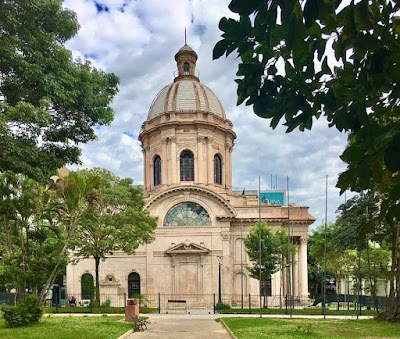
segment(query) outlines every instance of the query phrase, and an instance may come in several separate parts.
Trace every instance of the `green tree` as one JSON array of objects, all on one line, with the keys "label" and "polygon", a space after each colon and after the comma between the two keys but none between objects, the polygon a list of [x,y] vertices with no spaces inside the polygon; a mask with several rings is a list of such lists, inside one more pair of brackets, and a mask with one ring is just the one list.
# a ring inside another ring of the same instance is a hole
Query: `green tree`
[{"label": "green tree", "polygon": [[10,170],[16,173],[22,173],[32,178],[43,181],[67,163],[78,163],[80,154],[79,143],[85,143],[96,138],[93,126],[109,124],[113,118],[113,111],[109,105],[117,91],[118,78],[113,74],[108,74],[91,66],[88,61],[73,60],[71,53],[63,44],[76,34],[79,27],[75,13],[62,7],[63,0],[0,0],[0,148],[2,152],[0,159],[0,172]]},{"label": "green tree", "polygon": [[59,252],[53,268],[42,289],[39,296],[39,302],[43,303],[48,292],[55,280],[70,247],[76,229],[90,205],[94,203],[96,198],[96,190],[100,187],[101,183],[98,176],[91,173],[82,175],[80,171],[68,173],[70,174],[63,178],[61,184],[53,190],[49,190],[49,199],[48,218],[52,224],[58,223],[63,225],[66,233],[62,247]]},{"label": "green tree", "polygon": [[[319,225],[313,230],[308,240],[308,262],[310,266],[309,273],[310,278],[309,283],[313,285],[313,292],[317,291],[322,294],[323,287],[323,274],[325,266],[325,242],[327,247],[326,268],[326,277],[327,279],[335,278],[337,284],[340,284],[340,277],[346,273],[345,268],[341,266],[343,263],[341,259],[345,259],[343,255],[344,248],[336,240],[336,236],[339,231],[339,227],[335,224],[331,223],[327,225],[325,233],[325,225]],[[337,289],[341,286],[336,285]]]},{"label": "green tree", "polygon": [[350,142],[341,157],[348,165],[347,170],[339,176],[338,186],[343,193],[346,189],[368,189],[383,183],[388,174],[393,178],[384,202],[381,206],[383,215],[391,219],[400,217],[400,180],[397,174],[400,168],[400,130],[398,126],[400,112],[398,103],[400,96],[400,66],[398,62],[400,29],[400,19],[396,14],[400,8],[399,2],[374,0],[349,1],[347,6],[340,1],[296,0],[249,1],[233,0],[228,7],[239,15],[239,19],[222,18],[219,24],[223,39],[214,46],[213,58],[229,54],[236,50],[240,57],[237,82],[238,104],[246,102],[258,116],[271,120],[271,127],[275,128],[283,120],[288,133],[297,128],[303,131],[312,128],[313,120],[325,116],[330,126],[349,133]]},{"label": "green tree", "polygon": [[[347,248],[356,249],[365,263],[363,267],[367,268],[362,272],[369,282],[369,288],[373,296],[375,296],[378,279],[386,281],[389,280],[389,301],[391,305],[389,309],[389,317],[394,317],[398,311],[399,306],[395,296],[400,292],[400,285],[396,283],[400,276],[398,265],[400,261],[399,254],[399,225],[385,219],[380,221],[378,217],[380,211],[378,205],[382,195],[370,190],[350,199],[344,204],[340,206],[342,213],[337,220],[342,230],[338,236],[338,241],[346,244]],[[390,256],[391,260],[387,257]]]},{"label": "green tree", "polygon": [[[261,283],[266,287],[266,283],[271,279],[271,275],[281,269],[284,261],[289,262],[287,259],[288,255],[288,235],[284,229],[274,231],[264,222],[257,222],[255,226],[251,228],[247,236],[244,240],[244,243],[252,265],[247,268],[252,278],[259,280],[260,278],[260,269],[261,271]],[[293,245],[290,246],[291,255],[295,254],[295,249]],[[260,238],[261,240],[261,262],[260,259]]]},{"label": "green tree", "polygon": [[53,267],[55,259],[63,240],[62,228],[48,223],[46,219],[44,195],[46,187],[24,176],[10,172],[0,173],[0,193],[2,197],[0,201],[0,251],[2,255],[0,265],[0,277],[1,285],[6,289],[16,289],[19,294],[23,295],[27,292],[36,293],[45,282]]},{"label": "green tree", "polygon": [[[400,3],[396,1],[366,0],[344,2],[340,1],[294,0],[249,1],[243,0],[232,0],[229,5],[230,10],[239,15],[238,19],[222,18],[219,24],[223,39],[216,44],[213,53],[214,59],[236,51],[240,57],[237,84],[238,104],[251,105],[255,114],[270,121],[271,128],[276,128],[281,121],[289,132],[297,128],[302,131],[312,128],[313,121],[323,116],[330,126],[349,134],[349,143],[340,158],[347,163],[347,170],[340,175],[337,185],[343,193],[347,188],[359,192],[366,189],[373,189],[380,194],[380,212],[379,219],[391,224],[392,240],[400,236],[400,130],[398,126],[400,119],[400,64],[397,59],[400,52]],[[393,293],[391,314],[399,314]],[[392,251],[398,251],[397,243],[392,241]]]},{"label": "green tree", "polygon": [[122,179],[103,169],[96,168],[88,171],[80,171],[81,175],[96,176],[100,183],[92,202],[88,207],[80,221],[75,236],[75,258],[77,259],[93,257],[95,262],[95,274],[96,302],[100,302],[99,266],[101,260],[106,260],[107,256],[112,254],[116,251],[121,251],[131,254],[142,244],[150,243],[153,239],[153,233],[157,225],[156,221],[144,208],[141,189],[132,185],[132,179]]}]

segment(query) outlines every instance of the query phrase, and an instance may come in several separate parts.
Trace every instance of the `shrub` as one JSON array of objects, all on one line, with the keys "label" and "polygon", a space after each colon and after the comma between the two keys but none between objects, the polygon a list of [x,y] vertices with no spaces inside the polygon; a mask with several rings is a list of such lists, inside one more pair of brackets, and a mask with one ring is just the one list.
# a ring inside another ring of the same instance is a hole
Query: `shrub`
[{"label": "shrub", "polygon": [[108,299],[103,303],[102,304],[101,306],[104,307],[110,307],[111,303],[111,301],[112,300]]},{"label": "shrub", "polygon": [[221,303],[222,304],[216,304],[215,306],[215,310],[219,311],[220,310],[226,310],[231,309],[231,306],[230,305]]},{"label": "shrub", "polygon": [[38,322],[43,313],[43,308],[37,305],[37,296],[33,295],[29,295],[22,301],[18,302],[16,306],[2,306],[3,317],[6,323],[6,327],[19,327],[28,326],[37,322]]}]

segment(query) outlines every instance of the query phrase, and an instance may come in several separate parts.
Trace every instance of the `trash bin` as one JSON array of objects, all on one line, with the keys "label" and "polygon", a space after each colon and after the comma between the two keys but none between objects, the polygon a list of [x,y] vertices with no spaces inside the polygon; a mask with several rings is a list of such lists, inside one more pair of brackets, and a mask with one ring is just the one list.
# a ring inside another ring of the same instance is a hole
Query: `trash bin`
[{"label": "trash bin", "polygon": [[137,300],[133,299],[128,299],[125,308],[125,321],[132,322],[133,322],[133,316],[136,315],[138,316],[139,314],[139,305]]}]

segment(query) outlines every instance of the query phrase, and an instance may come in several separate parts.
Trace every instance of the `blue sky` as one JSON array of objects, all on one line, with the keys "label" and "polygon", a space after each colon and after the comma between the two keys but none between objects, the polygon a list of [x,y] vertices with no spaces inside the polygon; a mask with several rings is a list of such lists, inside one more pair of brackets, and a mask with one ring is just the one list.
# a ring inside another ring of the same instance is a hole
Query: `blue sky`
[{"label": "blue sky", "polygon": [[233,152],[233,187],[239,189],[257,189],[260,176],[262,190],[271,188],[271,174],[273,177],[273,188],[285,189],[288,175],[290,188],[290,200],[299,205],[307,205],[317,221],[314,226],[321,223],[325,215],[325,181],[328,174],[328,221],[335,221],[335,209],[344,201],[335,187],[338,174],[346,169],[339,157],[346,144],[346,135],[328,127],[323,119],[314,122],[313,131],[285,133],[285,129],[280,125],[275,131],[269,127],[269,122],[254,115],[250,107],[236,106],[236,86],[234,82],[238,62],[235,55],[212,61],[212,48],[220,38],[218,23],[222,16],[234,16],[228,9],[229,1],[221,0],[98,0],[67,0],[63,4],[77,13],[81,29],[75,38],[67,42],[67,47],[72,50],[74,56],[90,60],[95,66],[119,76],[121,81],[119,92],[112,105],[115,111],[115,119],[111,126],[96,129],[98,140],[82,146],[82,168],[103,167],[122,177],[131,177],[137,185],[143,183],[143,160],[138,135],[153,99],[164,86],[172,82],[176,67],[174,55],[184,43],[184,30],[187,29],[187,42],[199,55],[197,66],[201,81],[213,90],[223,105],[228,117],[233,123],[237,138]]}]

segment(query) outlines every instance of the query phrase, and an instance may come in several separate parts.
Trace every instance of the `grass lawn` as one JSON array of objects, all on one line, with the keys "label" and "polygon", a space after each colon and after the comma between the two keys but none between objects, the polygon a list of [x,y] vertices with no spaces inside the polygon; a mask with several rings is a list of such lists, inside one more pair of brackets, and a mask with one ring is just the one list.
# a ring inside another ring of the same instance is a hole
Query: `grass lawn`
[{"label": "grass lawn", "polygon": [[370,338],[400,338],[400,323],[383,322],[371,319],[369,320],[339,320],[307,319],[279,319],[257,318],[224,318],[223,320],[238,339],[279,338],[333,338],[361,338],[365,339]]},{"label": "grass lawn", "polygon": [[30,327],[16,328],[5,328],[5,321],[0,318],[0,339],[7,339],[59,339],[113,339],[117,338],[128,330],[133,328],[132,324],[123,322],[123,317],[117,316],[59,316],[54,316],[44,315],[38,323]]},{"label": "grass lawn", "polygon": [[[283,308],[276,308],[270,307],[272,308],[261,308],[263,309],[255,308],[251,309],[251,314],[259,314],[260,312],[263,314],[289,314],[290,312],[295,315],[321,315],[322,311],[321,308],[310,308],[298,309],[286,310]],[[357,311],[353,309],[348,310],[346,309],[342,309],[338,310],[334,309],[326,309],[326,315],[357,315]],[[249,314],[249,310],[244,308],[245,309],[237,308],[230,308],[228,309],[216,310],[217,313],[222,314]],[[376,316],[377,312],[373,310],[362,310],[362,315],[367,315]]]}]

